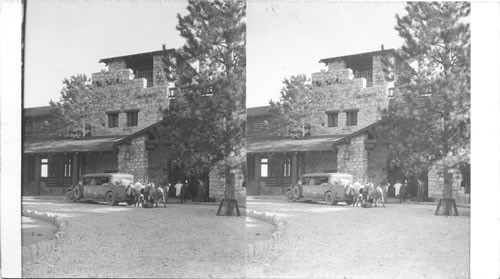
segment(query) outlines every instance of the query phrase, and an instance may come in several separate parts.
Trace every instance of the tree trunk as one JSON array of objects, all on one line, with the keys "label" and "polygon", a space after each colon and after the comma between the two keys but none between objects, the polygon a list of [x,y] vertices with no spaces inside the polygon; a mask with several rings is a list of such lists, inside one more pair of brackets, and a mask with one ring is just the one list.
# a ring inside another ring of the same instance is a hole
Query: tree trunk
[{"label": "tree trunk", "polygon": [[[449,171],[448,167],[444,167],[443,170],[443,197],[439,202],[436,211],[435,215],[439,215],[450,216],[452,213],[452,209],[454,209],[456,217],[457,215],[458,217],[458,212],[456,206],[455,200],[453,198],[453,192],[452,175],[447,171]],[[442,206],[442,213],[441,215],[439,210],[441,206],[441,204]]]}]

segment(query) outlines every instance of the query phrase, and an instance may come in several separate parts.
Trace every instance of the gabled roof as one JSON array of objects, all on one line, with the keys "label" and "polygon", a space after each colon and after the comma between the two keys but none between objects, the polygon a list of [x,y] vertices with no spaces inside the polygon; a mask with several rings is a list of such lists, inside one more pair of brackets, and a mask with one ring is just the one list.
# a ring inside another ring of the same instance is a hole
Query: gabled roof
[{"label": "gabled roof", "polygon": [[365,56],[374,56],[392,52],[394,52],[394,49],[388,49],[386,50],[381,50],[369,52],[355,54],[339,56],[327,58],[322,58],[324,59],[319,60],[319,63],[323,63],[328,64],[330,61],[338,59],[353,58],[355,58]]},{"label": "gabled roof", "polygon": [[163,125],[167,123],[166,119],[159,121],[136,132],[117,141],[112,145],[115,146],[116,146],[124,143],[131,140],[132,139],[143,134],[156,127]]},{"label": "gabled roof", "polygon": [[366,132],[372,128],[383,123],[383,120],[378,121],[347,135],[330,135],[309,137],[304,139],[294,140],[296,139],[286,139],[275,137],[259,138],[253,139],[249,138],[247,152],[250,153],[262,153],[285,152],[294,152],[317,151],[333,151],[335,146],[348,142],[349,140]]}]

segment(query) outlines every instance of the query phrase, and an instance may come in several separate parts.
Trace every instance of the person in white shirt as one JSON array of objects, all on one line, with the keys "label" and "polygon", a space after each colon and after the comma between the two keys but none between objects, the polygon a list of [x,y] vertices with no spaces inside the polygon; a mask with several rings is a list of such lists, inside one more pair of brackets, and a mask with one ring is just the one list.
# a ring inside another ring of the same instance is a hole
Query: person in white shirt
[{"label": "person in white shirt", "polygon": [[395,192],[395,197],[398,197],[400,193],[400,189],[402,185],[398,179],[396,182],[396,184],[394,184]]},{"label": "person in white shirt", "polygon": [[182,180],[178,180],[177,184],[174,185],[174,186],[176,190],[176,198],[177,196],[180,200],[181,198],[181,190],[183,186],[182,182],[180,181]]}]

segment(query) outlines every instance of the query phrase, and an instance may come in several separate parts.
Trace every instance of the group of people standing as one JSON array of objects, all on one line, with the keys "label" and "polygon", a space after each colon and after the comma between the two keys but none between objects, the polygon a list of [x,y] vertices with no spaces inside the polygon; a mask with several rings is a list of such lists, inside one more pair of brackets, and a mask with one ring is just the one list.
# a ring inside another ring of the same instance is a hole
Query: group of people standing
[{"label": "group of people standing", "polygon": [[381,185],[375,187],[373,183],[368,182],[364,183],[360,183],[357,179],[351,186],[354,190],[357,195],[360,195],[360,200],[361,198],[363,203],[367,201],[371,198],[369,193],[377,193],[377,188],[382,197],[384,203],[387,199],[387,197],[392,197],[400,199],[400,203],[404,202],[409,197],[408,188],[408,184],[406,180],[402,184],[399,179],[392,186],[390,183],[384,184],[386,183],[381,183]]}]

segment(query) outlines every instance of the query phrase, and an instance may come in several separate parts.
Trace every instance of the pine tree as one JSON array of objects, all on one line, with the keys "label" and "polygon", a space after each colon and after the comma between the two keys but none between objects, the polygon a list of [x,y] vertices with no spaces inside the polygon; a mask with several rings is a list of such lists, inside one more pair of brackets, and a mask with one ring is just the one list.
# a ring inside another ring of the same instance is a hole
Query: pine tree
[{"label": "pine tree", "polygon": [[55,119],[52,125],[61,135],[75,139],[82,139],[91,135],[91,128],[103,122],[102,115],[96,106],[102,98],[102,94],[98,94],[93,88],[89,78],[84,74],[80,74],[63,80],[63,88],[60,93],[60,100],[57,102],[50,100],[51,112]]},{"label": "pine tree", "polygon": [[274,123],[269,123],[277,128],[284,127],[288,136],[295,139],[299,139],[309,136],[315,127],[319,127],[323,120],[324,114],[322,107],[325,96],[325,91],[320,88],[312,86],[308,81],[306,75],[301,75],[291,76],[290,78],[283,81],[284,86],[281,92],[280,102],[276,102],[270,101],[270,110],[274,115]]},{"label": "pine tree", "polygon": [[190,0],[187,9],[189,13],[184,16],[178,15],[179,23],[177,27],[185,41],[184,46],[172,57],[165,59],[166,69],[171,80],[176,82],[180,90],[169,110],[165,111],[165,119],[178,129],[170,134],[171,150],[177,150],[179,156],[189,164],[205,170],[209,169],[213,170],[215,165],[222,164],[224,171],[219,174],[225,177],[224,215],[234,215],[235,198],[234,193],[234,183],[231,179],[231,169],[242,168],[245,162],[246,110],[245,72],[246,60],[246,26],[245,22],[246,8],[246,1],[198,1]]},{"label": "pine tree", "polygon": [[397,23],[395,28],[404,40],[404,45],[390,58],[385,58],[386,72],[395,82],[395,97],[384,114],[387,129],[381,134],[390,144],[392,163],[400,166],[407,176],[427,175],[432,166],[440,166],[444,180],[443,195],[445,202],[445,214],[450,215],[452,200],[452,187],[448,169],[468,165],[470,154],[470,30],[468,20],[470,9],[470,2],[408,2],[406,9],[408,14],[402,17],[396,15]]}]

